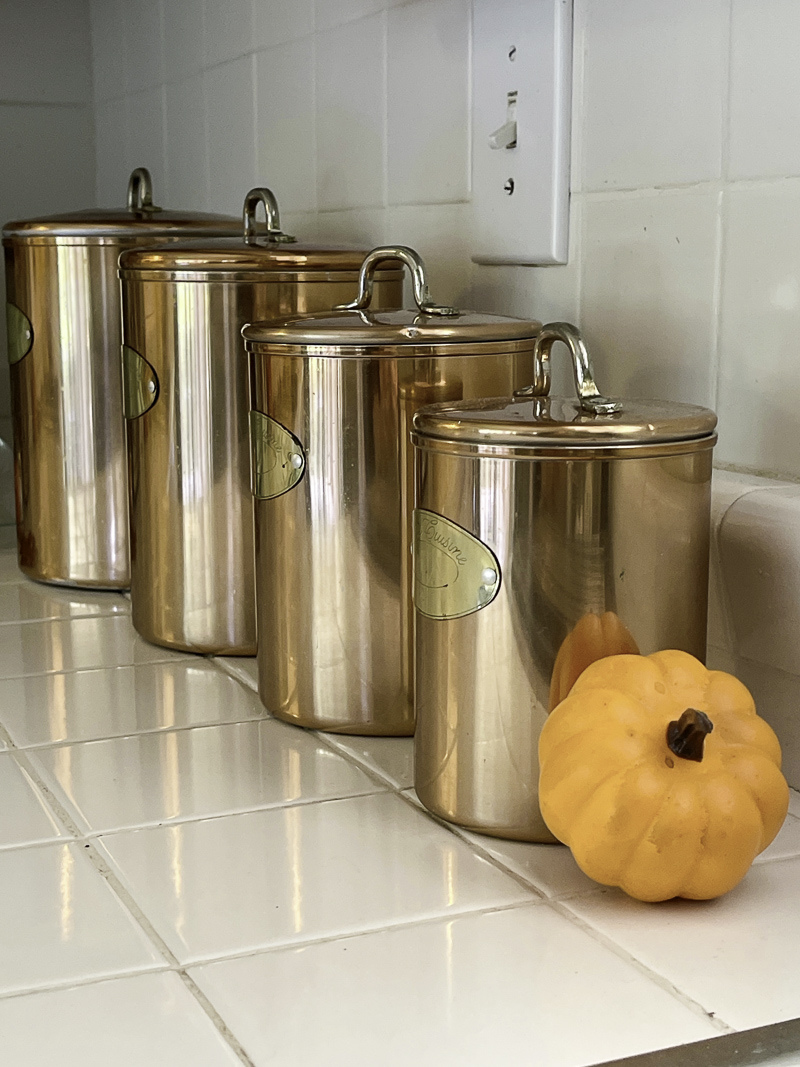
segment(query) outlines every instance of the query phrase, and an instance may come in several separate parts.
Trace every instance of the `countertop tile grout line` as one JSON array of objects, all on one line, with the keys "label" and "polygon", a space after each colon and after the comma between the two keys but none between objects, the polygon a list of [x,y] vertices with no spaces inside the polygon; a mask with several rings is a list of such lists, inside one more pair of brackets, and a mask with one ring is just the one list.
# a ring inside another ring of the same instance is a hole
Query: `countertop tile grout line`
[{"label": "countertop tile grout line", "polygon": [[619,958],[629,963],[640,973],[652,981],[693,1013],[705,1019],[721,1033],[736,1033],[736,1028],[727,1023],[716,1013],[709,1010],[665,976],[654,970],[632,953],[571,910],[568,905],[568,899],[578,899],[574,897],[561,899],[553,898],[547,900],[547,905],[580,929],[596,942],[605,947]]},{"label": "countertop tile grout line", "polygon": [[70,738],[52,741],[45,741],[23,744],[13,743],[13,751],[36,753],[69,747],[158,735],[164,735],[214,727],[234,726],[265,721],[275,721],[266,712],[263,717],[256,716],[219,721],[198,722],[189,724],[154,727],[120,733],[81,738]]},{"label": "countertop tile grout line", "polygon": [[178,973],[187,988],[226,1043],[246,1067],[255,1067],[240,1044],[206,996],[202,994],[190,976],[185,973],[181,964],[120,877],[96,846],[94,841],[81,838],[79,828],[70,815],[49,788],[22,750],[18,758],[27,765],[26,769],[47,800],[52,810],[70,834],[79,839],[88,859],[113,895],[170,967]]},{"label": "countertop tile grout line", "polygon": [[[537,886],[478,845],[463,836],[462,829],[441,819],[426,810],[427,815],[457,837],[500,870],[507,874],[523,887],[533,891],[540,899],[547,906],[611,951],[614,955],[633,966],[638,972],[649,979],[694,1013],[708,1020],[723,1033],[735,1032],[732,1028],[715,1014],[710,1014],[702,1005],[663,976],[651,969],[617,942],[605,936],[562,904],[562,899],[548,896]],[[405,802],[416,808],[417,804],[408,797],[401,794]],[[573,894],[573,898],[596,894],[593,890],[583,894]]]}]

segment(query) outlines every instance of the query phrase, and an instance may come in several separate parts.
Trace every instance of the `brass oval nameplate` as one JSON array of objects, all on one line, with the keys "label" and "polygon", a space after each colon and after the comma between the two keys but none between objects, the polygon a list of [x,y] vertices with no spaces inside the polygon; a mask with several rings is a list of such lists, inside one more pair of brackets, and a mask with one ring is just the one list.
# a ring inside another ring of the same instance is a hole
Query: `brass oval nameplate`
[{"label": "brass oval nameplate", "polygon": [[144,357],[128,346],[122,345],[123,386],[123,408],[125,417],[130,420],[138,418],[154,405],[159,396],[159,384],[155,370]]},{"label": "brass oval nameplate", "polygon": [[8,361],[12,365],[22,360],[32,348],[33,342],[33,330],[31,322],[24,313],[15,305],[9,302],[6,305],[7,338],[8,343],[7,348]]},{"label": "brass oval nameplate", "polygon": [[305,453],[298,439],[280,423],[259,411],[250,410],[251,449],[251,485],[253,496],[258,499],[271,499],[282,495],[292,488],[302,479],[306,465]]},{"label": "brass oval nameplate", "polygon": [[497,595],[501,582],[500,564],[492,550],[464,528],[437,514],[423,509],[415,509],[413,515],[413,550],[414,580],[413,597],[416,608],[424,615],[438,619],[451,619],[466,616],[488,605]]}]

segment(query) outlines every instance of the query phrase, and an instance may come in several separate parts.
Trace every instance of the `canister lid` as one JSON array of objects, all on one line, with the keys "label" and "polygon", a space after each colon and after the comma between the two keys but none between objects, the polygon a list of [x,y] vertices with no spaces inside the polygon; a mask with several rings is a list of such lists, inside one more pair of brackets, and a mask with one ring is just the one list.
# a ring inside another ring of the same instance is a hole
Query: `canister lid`
[{"label": "canister lid", "polygon": [[[435,405],[419,410],[412,419],[415,443],[437,447],[437,442],[473,453],[501,454],[548,453],[588,450],[595,452],[624,450],[668,452],[690,442],[714,444],[716,415],[704,407],[659,400],[611,400],[600,395],[594,382],[592,366],[580,333],[570,324],[554,323],[543,326],[534,348],[534,385],[518,391],[513,397],[494,398]],[[550,352],[555,342],[561,340],[571,349],[578,395],[574,397],[550,397]]]},{"label": "canister lid", "polygon": [[58,238],[71,239],[78,243],[105,238],[128,239],[177,236],[199,237],[205,234],[235,234],[239,228],[238,220],[230,216],[205,213],[166,210],[155,206],[152,200],[152,180],[146,168],[137,168],[132,172],[129,182],[127,208],[109,209],[90,209],[57,215],[9,222],[3,227],[3,239],[14,238],[25,240]]},{"label": "canister lid", "polygon": [[[320,316],[296,315],[268,322],[248,325],[242,331],[249,350],[262,346],[305,346],[328,349],[324,354],[334,355],[352,349],[391,348],[403,346],[471,345],[498,341],[533,340],[541,328],[541,322],[461,310],[434,303],[431,299],[425,275],[424,263],[418,253],[405,246],[386,246],[372,250],[360,264],[359,294],[355,301]],[[402,261],[410,267],[417,308],[398,310],[371,310],[370,305],[377,264],[388,260]]]},{"label": "canister lid", "polygon": [[[129,249],[120,256],[120,278],[134,277],[161,280],[279,280],[283,276],[293,279],[319,276],[327,279],[340,273],[352,276],[359,271],[365,256],[364,249],[348,246],[301,243],[281,229],[278,205],[273,192],[265,187],[249,190],[244,201],[242,226],[237,237],[214,237],[210,240],[180,241],[161,246],[148,245]],[[265,208],[266,225],[258,228],[255,216],[259,204]],[[401,277],[396,263],[394,271],[382,272],[381,277]]]},{"label": "canister lid", "polygon": [[627,444],[652,444],[703,438],[713,434],[717,419],[713,412],[703,407],[665,401],[638,399],[622,401],[620,410],[605,415],[584,411],[578,398],[550,396],[515,396],[435,405],[421,410],[414,417],[414,431],[423,436],[478,445],[522,448],[546,445],[567,445],[581,447],[616,446]]}]

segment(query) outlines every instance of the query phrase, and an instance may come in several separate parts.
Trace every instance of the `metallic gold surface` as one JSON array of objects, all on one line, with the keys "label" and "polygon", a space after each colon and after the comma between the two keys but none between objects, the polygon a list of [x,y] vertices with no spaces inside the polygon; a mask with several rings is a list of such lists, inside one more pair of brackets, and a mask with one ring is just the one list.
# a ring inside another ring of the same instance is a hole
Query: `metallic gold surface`
[{"label": "metallic gold surface", "polygon": [[6,246],[6,282],[9,301],[22,309],[32,324],[35,340],[29,355],[10,366],[14,443],[19,566],[29,577],[54,583],[102,588],[126,588],[129,583],[129,566],[124,436],[121,395],[119,303],[115,275],[119,245],[52,244]]},{"label": "metallic gold surface", "polygon": [[253,404],[289,430],[302,444],[306,457],[306,474],[295,487],[276,499],[256,501],[259,687],[263,704],[278,717],[303,726],[353,734],[402,735],[413,734],[414,718],[411,696],[412,621],[411,606],[411,566],[413,453],[409,441],[410,420],[421,405],[438,401],[508,393],[532,380],[532,339],[525,350],[512,343],[507,351],[483,355],[484,346],[476,344],[468,354],[428,358],[401,355],[349,356],[344,346],[334,355],[280,355],[273,345],[268,356],[251,350]]},{"label": "metallic gold surface", "polygon": [[6,306],[7,344],[8,362],[12,364],[19,362],[31,349],[33,342],[33,332],[31,324],[26,315],[10,301]]},{"label": "metallic gold surface", "polygon": [[158,386],[157,377],[151,365],[137,352],[128,346],[122,345],[123,408],[126,419],[137,418],[146,412],[156,402],[158,395]]},{"label": "metallic gold surface", "polygon": [[[328,283],[322,270],[312,282],[207,281],[199,257],[194,280],[154,280],[131,269],[123,270],[123,333],[126,344],[140,353],[154,369],[160,391],[155,405],[127,425],[131,514],[131,585],[132,619],[137,632],[154,643],[195,652],[254,655],[256,643],[253,508],[251,491],[248,368],[239,331],[245,323],[287,314],[323,311],[356,293],[357,271],[350,272],[349,279]],[[381,282],[381,298],[390,306],[401,300],[400,272],[393,272],[397,281]],[[266,270],[275,249],[263,248],[259,251]]]},{"label": "metallic gold surface", "polygon": [[13,416],[18,547],[20,567],[30,577],[51,583],[102,588],[127,588],[130,580],[125,445],[120,358],[121,327],[117,261],[120,251],[133,245],[191,235],[236,233],[238,221],[222,216],[163,211],[153,206],[149,177],[142,167],[131,176],[128,210],[88,211],[9,223],[3,228],[7,298],[28,322],[33,342],[25,356],[20,317],[12,313],[9,329],[18,331],[11,339],[11,399]]},{"label": "metallic gold surface", "polygon": [[414,512],[413,558],[414,572],[413,599],[416,609],[428,617],[441,619],[463,617],[487,605],[499,592],[501,576],[499,563],[491,550],[466,530],[440,515],[418,507]]},{"label": "metallic gold surface", "polygon": [[[459,411],[426,412],[416,419],[416,504],[458,524],[493,550],[502,573],[502,584],[492,603],[460,619],[435,619],[418,610],[415,618],[416,790],[426,807],[446,819],[483,833],[529,841],[552,841],[538,811],[538,735],[547,715],[552,672],[561,643],[587,613],[614,612],[645,655],[662,648],[682,648],[703,660],[705,652],[711,474],[714,418],[705,412],[705,434],[689,441],[654,442],[627,452],[611,444],[575,449],[537,442],[535,430],[520,421],[520,407],[530,416],[534,402],[504,406],[487,405],[493,427],[480,444],[480,414],[470,414],[470,444]],[[504,427],[523,446],[504,448],[496,411],[515,412]],[[445,422],[461,435],[455,443],[445,440]],[[564,410],[562,401],[554,397],[544,415]],[[437,428],[438,437],[420,431]]]},{"label": "metallic gold surface", "polygon": [[272,499],[288,491],[302,478],[305,468],[305,458],[302,445],[292,434],[277,422],[259,411],[250,410],[252,485],[253,496],[258,499]]}]

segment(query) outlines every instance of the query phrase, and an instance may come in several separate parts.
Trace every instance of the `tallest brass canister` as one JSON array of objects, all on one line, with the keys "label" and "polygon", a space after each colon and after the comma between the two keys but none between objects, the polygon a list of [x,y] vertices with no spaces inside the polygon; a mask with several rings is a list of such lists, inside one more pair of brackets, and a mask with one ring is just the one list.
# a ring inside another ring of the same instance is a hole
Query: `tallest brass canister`
[{"label": "tallest brass canister", "polygon": [[153,204],[150,175],[142,167],[131,174],[126,209],[87,211],[7,223],[3,230],[6,276],[8,345],[14,438],[15,485],[19,563],[23,572],[33,579],[60,584],[101,588],[128,588],[130,577],[124,419],[122,408],[120,354],[121,337],[119,284],[116,275],[119,252],[129,248],[187,237],[236,233],[238,220],[224,216],[163,210]]}]

